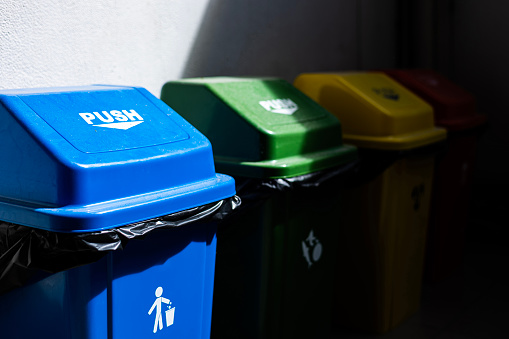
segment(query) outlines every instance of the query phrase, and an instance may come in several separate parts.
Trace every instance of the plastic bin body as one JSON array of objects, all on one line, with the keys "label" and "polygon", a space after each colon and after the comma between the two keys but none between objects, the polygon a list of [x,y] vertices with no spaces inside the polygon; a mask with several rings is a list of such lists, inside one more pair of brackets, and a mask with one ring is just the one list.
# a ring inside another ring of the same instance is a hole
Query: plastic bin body
[{"label": "plastic bin body", "polygon": [[[157,230],[142,240],[133,240],[126,249],[112,252],[98,262],[47,276],[38,281],[14,290],[0,297],[1,308],[0,315],[3,331],[2,336],[6,338],[29,338],[41,335],[50,338],[139,338],[154,336],[173,338],[209,338],[216,244],[214,224],[201,224],[169,230]],[[162,329],[154,330],[157,308],[149,315],[149,310],[157,299],[155,292],[158,287],[162,287],[162,297],[169,299],[172,305],[162,303]],[[174,311],[174,322],[168,326],[165,315],[169,305]]]},{"label": "plastic bin body", "polygon": [[431,282],[438,282],[444,280],[460,267],[463,262],[466,237],[465,231],[468,221],[475,162],[475,155],[478,136],[476,131],[472,130],[465,133],[458,133],[450,132],[447,142],[447,148],[445,152],[437,157],[435,169],[428,241],[425,271],[425,280]]},{"label": "plastic bin body", "polygon": [[[97,236],[95,232],[144,221],[225,199],[235,194],[233,177],[215,173],[210,142],[172,109],[142,88],[110,86],[87,86],[83,87],[15,90],[0,91],[0,119],[4,128],[0,136],[3,147],[0,151],[0,220],[56,233],[84,233]],[[157,335],[164,337],[209,338],[210,331],[216,240],[216,225],[195,223],[171,229],[151,231],[143,240],[133,240],[123,249],[115,249],[97,262],[53,274],[41,274],[23,286],[1,295],[0,323],[3,338],[29,338],[39,336],[58,338],[143,338]],[[163,326],[154,328],[158,312]]]},{"label": "plastic bin body", "polygon": [[[266,201],[260,206],[250,209],[249,212],[221,227],[218,234],[217,268],[216,272],[212,332],[212,337],[221,338],[274,338],[279,336],[292,338],[317,337],[327,337],[330,331],[331,321],[333,277],[333,269],[336,257],[336,240],[341,227],[338,221],[339,194],[326,197],[318,194],[305,197],[300,196],[296,197],[291,193],[282,192]],[[304,255],[303,244],[309,248],[309,262]],[[302,319],[299,326],[295,326],[295,319]],[[311,236],[315,239],[311,245],[308,240]]]},{"label": "plastic bin body", "polygon": [[420,304],[422,271],[425,251],[427,225],[433,172],[433,158],[428,156],[400,159],[375,179],[357,188],[348,190],[344,194],[343,208],[344,224],[352,226],[342,228],[341,239],[351,240],[343,242],[338,247],[338,255],[336,283],[336,308],[334,313],[337,323],[378,332],[384,332],[396,326],[418,310]]},{"label": "plastic bin body", "polygon": [[447,150],[436,159],[434,193],[432,198],[431,215],[425,271],[425,276],[428,281],[436,282],[445,279],[461,265],[464,253],[465,229],[467,225],[476,148],[479,131],[479,127],[484,124],[486,118],[475,111],[475,99],[471,94],[459,87],[443,76],[431,70],[419,69],[411,70],[387,70],[386,73],[404,85],[433,106],[435,115],[436,125],[446,128],[448,132]]},{"label": "plastic bin body", "polygon": [[373,179],[361,179],[359,185],[345,192],[343,219],[345,224],[338,248],[334,315],[336,324],[382,333],[392,329],[414,313],[419,308],[430,198],[432,190],[434,155],[420,150],[445,138],[445,130],[434,127],[431,107],[393,80],[381,73],[346,73],[342,74],[302,74],[295,81],[295,85],[343,121],[345,141],[360,146],[361,162],[369,159],[369,153],[363,160],[363,150],[370,150],[371,154],[378,153],[382,158],[397,153],[402,155],[394,163]]},{"label": "plastic bin body", "polygon": [[[291,190],[279,192],[250,205],[218,230],[218,244],[212,327],[212,338],[293,338],[326,337],[330,330],[332,281],[335,256],[335,242],[340,226],[337,216],[338,194],[328,199],[318,190],[310,190],[300,194]],[[263,181],[272,178],[290,178],[338,166],[356,159],[355,147],[343,145],[339,121],[285,81],[274,79],[238,78],[205,78],[170,82],[163,87],[161,98],[181,113],[211,140],[214,146],[215,163],[218,170],[231,174],[239,181]],[[237,189],[244,203],[249,204],[249,196],[259,192]]]}]

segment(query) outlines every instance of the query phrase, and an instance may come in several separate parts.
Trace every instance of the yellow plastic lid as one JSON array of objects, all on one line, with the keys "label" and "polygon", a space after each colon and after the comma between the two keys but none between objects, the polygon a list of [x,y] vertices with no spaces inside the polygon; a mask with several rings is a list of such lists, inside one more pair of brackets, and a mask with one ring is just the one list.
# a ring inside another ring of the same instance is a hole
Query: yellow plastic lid
[{"label": "yellow plastic lid", "polygon": [[385,74],[377,72],[354,72],[350,73],[330,73],[300,74],[293,84],[341,120],[343,127],[343,140],[360,147],[390,150],[406,150],[431,144],[446,139],[446,130],[435,126],[432,107],[400,84]]}]

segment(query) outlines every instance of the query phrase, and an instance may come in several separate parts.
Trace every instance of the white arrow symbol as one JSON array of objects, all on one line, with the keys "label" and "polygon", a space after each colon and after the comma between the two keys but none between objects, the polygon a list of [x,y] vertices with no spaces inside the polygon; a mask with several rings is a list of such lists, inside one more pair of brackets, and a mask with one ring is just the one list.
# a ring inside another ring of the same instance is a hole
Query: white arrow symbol
[{"label": "white arrow symbol", "polygon": [[126,130],[137,125],[142,123],[144,121],[137,121],[133,122],[124,122],[107,124],[95,125],[93,126],[100,127],[111,128],[115,129]]}]

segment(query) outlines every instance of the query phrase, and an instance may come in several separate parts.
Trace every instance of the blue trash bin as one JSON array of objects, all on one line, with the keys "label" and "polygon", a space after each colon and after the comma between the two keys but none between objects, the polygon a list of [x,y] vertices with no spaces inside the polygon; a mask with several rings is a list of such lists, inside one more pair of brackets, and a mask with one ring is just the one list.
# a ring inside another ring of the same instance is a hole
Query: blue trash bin
[{"label": "blue trash bin", "polygon": [[[231,177],[215,173],[211,146],[208,140],[174,111],[143,88],[108,86],[12,90],[0,91],[0,220],[7,232],[19,226],[52,235],[78,235],[86,242],[88,236],[99,239],[110,231],[131,225],[130,232],[148,224],[153,226],[162,221],[158,218],[207,205],[215,206],[235,194],[234,182]],[[194,223],[188,222],[181,226],[154,230],[144,235],[142,240],[131,240],[126,248],[106,248],[112,250],[95,262],[55,273],[39,272],[20,287],[12,289],[0,296],[0,322],[3,338],[28,338],[42,335],[49,338],[143,338],[152,336],[178,338],[209,338],[215,261],[215,226],[213,222]],[[2,263],[7,272],[16,262]],[[0,284],[5,283],[5,275],[3,270],[0,274]],[[26,261],[39,261],[35,256]],[[28,241],[19,247],[30,245]],[[3,259],[9,253],[1,253]]]}]

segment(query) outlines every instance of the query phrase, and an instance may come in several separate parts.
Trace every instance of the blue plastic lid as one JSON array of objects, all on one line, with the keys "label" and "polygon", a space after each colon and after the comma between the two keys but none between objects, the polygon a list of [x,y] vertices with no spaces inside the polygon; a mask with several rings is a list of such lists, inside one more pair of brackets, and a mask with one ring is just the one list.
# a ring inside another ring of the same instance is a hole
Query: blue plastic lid
[{"label": "blue plastic lid", "polygon": [[211,145],[205,137],[164,103],[142,88],[107,86],[88,86],[84,87],[11,90],[0,91],[0,220],[60,232],[77,232],[101,230],[161,216],[227,198],[235,194],[234,182],[231,177],[215,173]]}]

